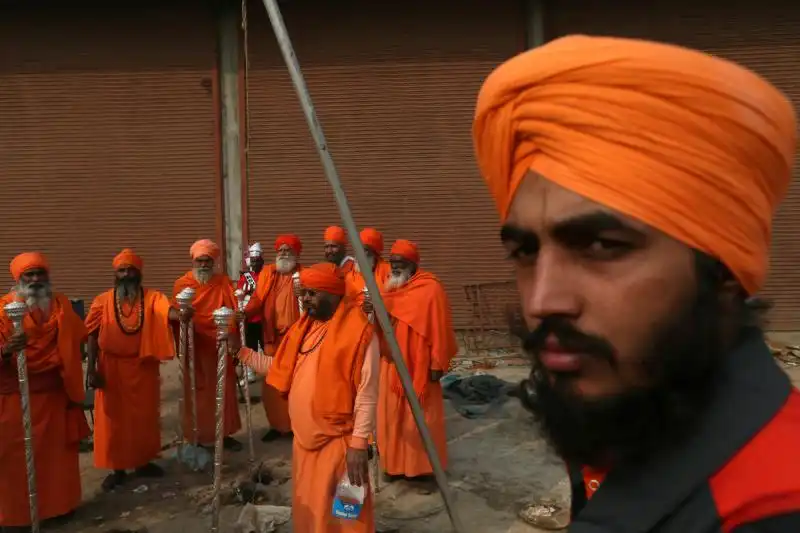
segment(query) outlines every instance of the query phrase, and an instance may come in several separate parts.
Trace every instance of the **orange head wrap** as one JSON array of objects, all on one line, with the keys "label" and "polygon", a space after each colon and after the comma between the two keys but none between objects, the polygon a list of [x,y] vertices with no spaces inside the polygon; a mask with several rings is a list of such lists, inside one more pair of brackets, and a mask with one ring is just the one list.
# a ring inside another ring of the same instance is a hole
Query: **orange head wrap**
[{"label": "orange head wrap", "polygon": [[208,239],[203,239],[195,242],[190,249],[190,255],[193,260],[206,256],[210,258],[216,262],[219,258],[221,251],[218,245],[214,242]]},{"label": "orange head wrap", "polygon": [[792,105],[782,93],[756,74],[732,62],[680,47],[638,40],[570,35],[519,55],[497,68],[485,81],[478,98],[473,128],[474,145],[479,166],[504,220],[507,216],[516,190],[529,170],[574,192],[641,221],[725,263],[748,292],[755,293],[763,284],[767,270],[772,218],[789,185],[796,146],[796,119]]},{"label": "orange head wrap", "polygon": [[384,245],[382,233],[374,228],[366,228],[360,232],[360,239],[364,245],[370,248],[379,255],[383,253]]},{"label": "orange head wrap", "polygon": [[132,267],[140,271],[143,271],[143,261],[132,249],[124,249],[115,257],[112,263],[112,267],[116,270],[125,267]]},{"label": "orange head wrap", "polygon": [[331,226],[326,229],[324,235],[324,241],[342,245],[346,244],[346,233],[344,229],[338,226]]},{"label": "orange head wrap", "polygon": [[278,237],[275,242],[275,250],[278,251],[281,246],[285,245],[292,249],[295,255],[300,255],[302,251],[302,244],[300,239],[296,235],[290,234],[286,234]]},{"label": "orange head wrap", "polygon": [[418,246],[413,242],[408,240],[400,239],[394,243],[391,249],[391,255],[395,256],[399,256],[406,260],[419,265],[420,257]]},{"label": "orange head wrap", "polygon": [[336,295],[344,295],[345,291],[345,281],[338,267],[330,263],[320,263],[304,269],[300,273],[300,285],[308,289],[330,293]]},{"label": "orange head wrap", "polygon": [[20,278],[26,271],[37,269],[43,269],[47,271],[50,269],[49,264],[46,258],[43,254],[36,252],[27,252],[18,255],[10,262],[10,272],[14,280],[18,282]]}]

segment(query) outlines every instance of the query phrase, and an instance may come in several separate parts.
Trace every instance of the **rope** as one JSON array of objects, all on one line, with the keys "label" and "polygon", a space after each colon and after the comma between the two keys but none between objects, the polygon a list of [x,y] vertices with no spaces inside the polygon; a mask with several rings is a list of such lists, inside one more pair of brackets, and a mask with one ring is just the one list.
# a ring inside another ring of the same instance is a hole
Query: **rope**
[{"label": "rope", "polygon": [[249,50],[248,45],[249,41],[247,0],[242,0],[241,5],[241,25],[243,33],[244,78],[244,103],[245,109],[244,122],[244,145],[243,149],[244,165],[244,183],[249,184],[250,167],[249,160],[250,138],[250,122],[249,89],[250,67]]}]

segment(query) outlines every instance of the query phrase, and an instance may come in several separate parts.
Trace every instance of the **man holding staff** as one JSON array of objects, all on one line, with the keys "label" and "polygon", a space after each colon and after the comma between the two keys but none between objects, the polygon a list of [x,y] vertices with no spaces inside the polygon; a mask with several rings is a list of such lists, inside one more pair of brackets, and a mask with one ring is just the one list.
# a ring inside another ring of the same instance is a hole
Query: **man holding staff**
[{"label": "man holding staff", "polygon": [[[40,253],[24,253],[14,258],[9,268],[16,284],[11,292],[0,299],[0,481],[0,526],[10,531],[27,529],[31,524],[19,384],[14,356],[20,350],[25,350],[30,398],[39,519],[68,518],[81,502],[79,459],[79,442],[90,434],[83,412],[84,390],[80,348],[87,334],[84,324],[72,308],[70,301],[62,294],[53,292],[50,282],[48,260]],[[29,310],[23,321],[23,331],[17,331],[3,310],[4,305],[15,301],[25,303]]]}]

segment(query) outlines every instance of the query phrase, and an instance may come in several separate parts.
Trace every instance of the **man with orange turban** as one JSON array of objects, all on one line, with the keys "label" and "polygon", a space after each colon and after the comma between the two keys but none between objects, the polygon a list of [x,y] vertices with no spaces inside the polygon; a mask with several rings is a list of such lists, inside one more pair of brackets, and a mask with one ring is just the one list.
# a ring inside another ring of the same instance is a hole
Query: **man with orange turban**
[{"label": "man with orange turban", "polygon": [[356,260],[351,256],[347,255],[347,238],[345,230],[338,226],[329,226],[324,233],[324,252],[326,260],[338,266],[345,276],[349,273],[356,267]]},{"label": "man with orange turban", "polygon": [[[443,287],[435,276],[419,267],[420,255],[416,244],[407,240],[397,240],[392,247],[389,259],[391,272],[382,292],[383,300],[392,319],[396,337],[413,382],[415,392],[424,410],[426,422],[431,432],[444,468],[447,464],[447,446],[443,394],[439,380],[448,369],[452,358],[457,353],[457,343],[452,325],[450,304]],[[384,472],[392,479],[402,477],[431,484],[433,472],[388,348],[383,347],[381,361],[381,383],[378,410],[378,447]]]},{"label": "man with orange turban", "polygon": [[[52,290],[49,263],[41,253],[23,253],[12,259],[10,269],[15,285],[11,292],[0,298],[0,480],[0,530],[24,529],[31,524],[30,520],[23,426],[15,353],[24,349],[27,365],[38,503],[39,519],[68,519],[81,502],[81,485],[79,463],[79,442],[91,434],[83,412],[84,390],[81,348],[87,334],[85,327],[66,296]],[[28,309],[21,331],[15,331],[13,324],[3,310],[4,306],[15,301],[26,303]]]},{"label": "man with orange turban", "polygon": [[501,214],[503,242],[514,263],[527,335],[523,344],[534,360],[534,370],[518,392],[557,452],[567,462],[573,483],[571,533],[604,531],[708,533],[712,530],[739,533],[800,531],[800,394],[775,364],[750,301],[766,280],[773,217],[789,186],[797,147],[795,111],[786,96],[764,79],[735,63],[685,48],[639,40],[570,35],[510,59],[487,78],[479,94],[473,130],[477,161]]},{"label": "man with orange turban", "polygon": [[[287,331],[300,317],[300,311],[293,281],[294,274],[303,270],[298,260],[303,248],[300,239],[294,235],[288,234],[279,236],[275,242],[276,259],[273,264],[263,270],[259,276],[256,290],[244,310],[247,317],[261,316],[265,352],[271,356],[280,344]],[[291,424],[286,399],[275,390],[265,383],[263,387],[262,401],[270,427],[261,440],[267,442],[283,437],[291,437]]]},{"label": "man with orange turban", "polygon": [[[193,268],[174,283],[172,305],[178,307],[175,297],[184,289],[190,288],[196,291],[191,311],[194,328],[195,377],[197,404],[196,408],[199,444],[206,445],[213,443],[215,438],[216,412],[217,358],[217,331],[212,312],[221,307],[236,309],[237,303],[232,282],[227,274],[218,271],[217,266],[221,252],[219,246],[209,239],[196,241],[189,250]],[[229,360],[225,377],[224,432],[224,448],[233,451],[240,451],[243,445],[231,436],[241,429],[241,420],[238,408],[236,389],[236,375],[234,361]],[[193,431],[190,380],[187,375],[184,384],[188,406],[184,404],[183,423],[183,435],[192,435]],[[234,324],[231,331],[239,331]]]},{"label": "man with orange turban", "polygon": [[[367,257],[372,263],[373,272],[379,285],[382,285],[386,280],[389,274],[390,269],[389,265],[382,257],[384,247],[383,234],[374,228],[364,228],[359,235],[365,249]],[[359,266],[356,264],[352,270],[345,277],[348,298],[355,298],[362,299],[361,296],[366,285],[363,275],[360,271]]]},{"label": "man with orange turban", "polygon": [[179,311],[171,307],[170,299],[161,292],[142,287],[143,260],[132,250],[124,249],[112,261],[115,277],[115,287],[95,297],[85,321],[89,334],[87,375],[90,387],[97,389],[95,400],[96,409],[94,433],[94,464],[96,468],[113,470],[102,483],[102,489],[107,492],[127,481],[127,470],[134,470],[138,477],[161,477],[164,473],[160,467],[151,461],[159,455],[161,448],[160,419],[160,362],[172,359],[175,355],[173,332],[170,322],[179,322]]},{"label": "man with orange turban", "polygon": [[[373,533],[375,526],[368,472],[368,440],[374,429],[379,385],[379,344],[372,325],[355,302],[345,299],[345,283],[340,270],[330,262],[305,268],[300,275],[303,305],[307,312],[290,329],[273,358],[246,348],[239,349],[239,356],[248,366],[267,375],[267,383],[288,398],[294,436],[292,456],[293,497],[292,516],[295,531],[314,533]],[[343,519],[332,516],[334,492],[345,475],[354,486],[364,487],[365,500],[357,518]],[[230,336],[233,345],[238,341]]]}]

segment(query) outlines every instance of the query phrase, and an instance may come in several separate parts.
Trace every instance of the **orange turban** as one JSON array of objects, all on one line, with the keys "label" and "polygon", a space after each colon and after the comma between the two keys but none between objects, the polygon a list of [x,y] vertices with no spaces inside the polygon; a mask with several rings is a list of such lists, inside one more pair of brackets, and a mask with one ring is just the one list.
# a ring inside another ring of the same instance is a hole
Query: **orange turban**
[{"label": "orange turban", "polygon": [[46,258],[43,254],[36,252],[28,252],[17,255],[10,263],[10,273],[15,281],[19,281],[20,277],[27,271],[35,269],[43,269],[47,271],[50,269],[49,264]]},{"label": "orange turban", "polygon": [[191,258],[194,260],[200,257],[206,256],[216,261],[219,259],[221,251],[218,245],[214,242],[208,239],[197,240],[191,247],[190,252]]},{"label": "orange turban", "polygon": [[372,249],[379,255],[383,253],[384,245],[382,233],[374,228],[366,228],[360,232],[360,239],[364,245]]},{"label": "orange turban", "polygon": [[295,255],[300,255],[302,251],[302,244],[300,239],[296,235],[290,234],[286,234],[278,237],[275,242],[275,250],[277,251],[281,246],[285,245],[291,248]]},{"label": "orange turban", "polygon": [[496,69],[485,81],[478,98],[473,127],[474,145],[479,166],[504,220],[507,216],[516,190],[529,170],[567,189],[641,221],[725,263],[748,292],[755,293],[763,284],[767,270],[772,218],[789,185],[796,146],[796,119],[792,105],[782,93],[756,74],[732,62],[681,47],[631,39],[579,36],[568,36],[516,56]]},{"label": "orange turban", "polygon": [[330,263],[320,263],[304,269],[300,273],[300,285],[308,289],[330,293],[336,295],[344,295],[345,291],[345,281],[338,267]]},{"label": "orange turban", "polygon": [[134,251],[130,249],[124,249],[115,257],[112,263],[112,267],[116,270],[125,267],[132,267],[140,271],[143,271],[143,261],[140,256],[134,253]]},{"label": "orange turban", "polygon": [[338,226],[331,226],[326,229],[324,235],[324,242],[330,242],[342,245],[346,244],[346,233],[344,229]]},{"label": "orange turban", "polygon": [[400,239],[394,243],[391,249],[391,255],[399,256],[412,263],[419,264],[420,258],[418,247],[414,242],[407,240]]}]

